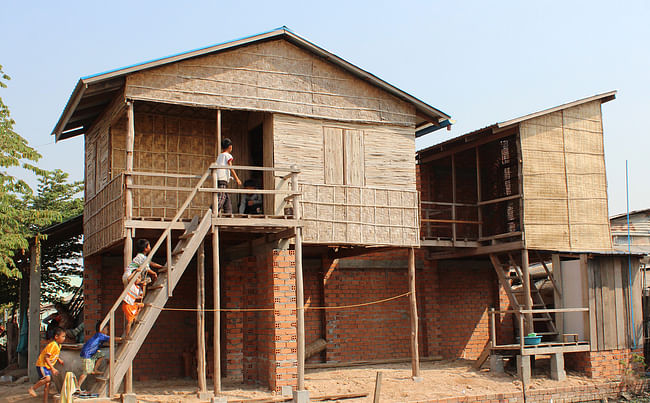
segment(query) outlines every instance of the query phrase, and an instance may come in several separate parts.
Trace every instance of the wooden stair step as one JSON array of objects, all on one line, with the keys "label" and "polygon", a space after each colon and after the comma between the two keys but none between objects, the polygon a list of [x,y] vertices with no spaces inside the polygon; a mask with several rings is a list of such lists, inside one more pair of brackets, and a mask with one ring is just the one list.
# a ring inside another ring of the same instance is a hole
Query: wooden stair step
[{"label": "wooden stair step", "polygon": [[550,318],[533,318],[533,321],[536,322],[540,322],[544,321],[545,322],[552,321],[552,319]]},{"label": "wooden stair step", "polygon": [[154,285],[147,287],[147,290],[150,291],[156,290],[164,288],[165,285],[163,284],[157,284],[155,285]]},{"label": "wooden stair step", "polygon": [[192,238],[194,236],[195,232],[196,231],[190,231],[192,232],[187,232],[180,235],[179,238],[179,239],[183,240]]},{"label": "wooden stair step", "polygon": [[183,248],[181,248],[172,252],[172,256],[176,256],[181,254],[186,250]]}]

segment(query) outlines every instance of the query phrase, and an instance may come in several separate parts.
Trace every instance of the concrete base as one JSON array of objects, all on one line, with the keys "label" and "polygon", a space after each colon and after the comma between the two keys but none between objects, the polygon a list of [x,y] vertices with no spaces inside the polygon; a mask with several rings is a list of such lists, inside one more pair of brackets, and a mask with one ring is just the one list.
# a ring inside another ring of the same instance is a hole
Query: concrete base
[{"label": "concrete base", "polygon": [[227,403],[227,398],[222,396],[220,397],[213,396],[210,401],[212,403]]},{"label": "concrete base", "polygon": [[412,379],[415,383],[419,383],[423,382],[423,378],[420,376],[416,376],[412,377]]},{"label": "concrete base", "polygon": [[561,381],[566,379],[566,374],[565,370],[563,353],[559,352],[561,353],[556,353],[551,355],[550,366],[550,371],[551,379],[557,380]]},{"label": "concrete base", "polygon": [[505,372],[504,367],[504,357],[499,355],[490,355],[490,371],[496,373],[503,373]]},{"label": "concrete base", "polygon": [[136,394],[132,393],[128,394],[124,393],[126,394],[122,394],[122,403],[137,403],[137,401]]},{"label": "concrete base", "polygon": [[292,397],[293,395],[293,389],[291,386],[285,385],[283,386],[281,386],[281,395],[284,397]]},{"label": "concrete base", "polygon": [[198,399],[202,401],[210,401],[213,396],[214,396],[212,392],[208,391],[198,391],[197,394]]},{"label": "concrete base", "polygon": [[524,386],[530,384],[531,374],[531,363],[530,356],[517,355],[517,371],[519,379],[521,380]]},{"label": "concrete base", "polygon": [[306,389],[301,391],[293,391],[293,403],[308,403],[309,401],[309,393]]}]

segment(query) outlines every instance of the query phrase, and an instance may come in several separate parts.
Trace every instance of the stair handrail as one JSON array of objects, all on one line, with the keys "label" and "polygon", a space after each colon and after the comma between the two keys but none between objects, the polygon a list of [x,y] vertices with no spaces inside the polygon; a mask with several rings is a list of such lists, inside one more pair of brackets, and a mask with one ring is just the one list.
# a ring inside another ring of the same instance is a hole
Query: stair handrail
[{"label": "stair handrail", "polygon": [[[173,219],[169,223],[164,231],[152,248],[144,262],[138,267],[138,271],[150,264],[154,255],[165,240],[171,233],[172,229],[190,204],[198,192],[200,188],[209,176],[213,168],[211,165],[199,180],[188,196],[183,204],[179,209]],[[100,325],[100,329],[104,328],[110,319],[111,313],[118,309],[122,301],[127,294],[129,289],[137,280],[137,276],[133,276],[103,320]],[[167,262],[168,267],[172,262]]]},{"label": "stair handrail", "polygon": [[[132,277],[103,320],[100,325],[100,329],[103,329],[110,320],[109,336],[110,334],[109,347],[109,364],[108,368],[109,374],[109,395],[114,394],[116,386],[114,378],[115,344],[115,326],[114,321],[115,313],[126,296],[129,290],[137,280],[138,275]],[[188,196],[183,204],[157,241],[145,260],[138,268],[138,273],[142,268],[151,263],[153,257],[165,239],[171,236],[171,231],[173,227],[178,221],[198,192],[199,189],[210,175],[213,169],[211,165],[199,180]],[[168,276],[171,275],[171,262],[167,261]]]}]

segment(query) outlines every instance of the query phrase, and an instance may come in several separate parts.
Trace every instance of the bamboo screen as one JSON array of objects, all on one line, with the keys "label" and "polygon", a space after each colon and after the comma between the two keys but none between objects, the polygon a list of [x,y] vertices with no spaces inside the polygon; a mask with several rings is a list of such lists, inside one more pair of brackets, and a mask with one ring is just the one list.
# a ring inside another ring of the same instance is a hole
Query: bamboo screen
[{"label": "bamboo screen", "polygon": [[[172,218],[197,182],[198,178],[177,178],[173,174],[202,175],[216,159],[216,121],[197,117],[188,118],[175,116],[140,112],[135,112],[134,171],[170,174],[169,176],[134,176],[133,182],[135,186],[170,187],[182,189],[181,190],[133,189],[133,217],[149,219]],[[113,152],[113,178],[125,170],[126,119],[122,117],[111,129]],[[195,215],[202,215],[211,202],[210,195],[206,193],[199,193],[185,213],[183,218],[191,218]]]},{"label": "bamboo screen", "polygon": [[602,250],[611,248],[608,214],[607,197],[600,101],[594,101],[525,121],[520,124],[524,202],[523,217],[527,248],[555,250]]}]

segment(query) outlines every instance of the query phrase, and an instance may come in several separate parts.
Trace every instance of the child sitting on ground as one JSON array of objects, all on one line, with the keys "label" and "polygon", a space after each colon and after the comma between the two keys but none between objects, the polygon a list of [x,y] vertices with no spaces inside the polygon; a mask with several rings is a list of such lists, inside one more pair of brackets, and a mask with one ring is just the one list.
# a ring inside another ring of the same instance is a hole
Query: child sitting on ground
[{"label": "child sitting on ground", "polygon": [[59,357],[61,345],[65,340],[66,335],[64,330],[60,328],[53,329],[54,339],[43,349],[38,358],[36,364],[37,373],[40,379],[28,390],[29,394],[33,397],[37,397],[36,389],[37,389],[44,385],[44,403],[48,402],[49,389],[52,378],[52,376],[58,374],[58,370],[54,367],[57,362],[63,365],[64,363]]},{"label": "child sitting on ground", "polygon": [[104,355],[100,349],[103,343],[110,340],[109,336],[102,331],[107,329],[100,329],[101,321],[96,322],[96,332],[83,346],[80,353],[82,360],[83,368],[83,372],[79,379],[78,389],[80,390],[88,374],[96,374],[96,370],[99,366]]}]

